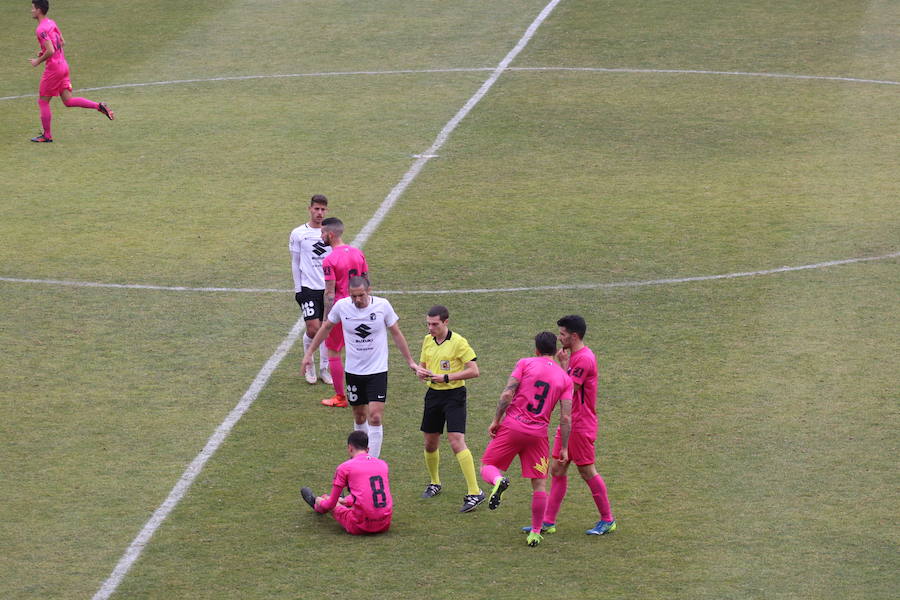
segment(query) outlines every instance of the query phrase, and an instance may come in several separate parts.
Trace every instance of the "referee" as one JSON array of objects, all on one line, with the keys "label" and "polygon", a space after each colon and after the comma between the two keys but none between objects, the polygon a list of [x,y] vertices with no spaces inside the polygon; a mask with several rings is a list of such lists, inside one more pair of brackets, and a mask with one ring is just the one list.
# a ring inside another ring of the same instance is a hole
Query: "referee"
[{"label": "referee", "polygon": [[421,430],[424,435],[424,457],[431,481],[422,494],[421,498],[430,498],[439,494],[442,488],[439,472],[440,461],[439,448],[440,438],[446,424],[447,438],[465,477],[468,489],[460,512],[471,512],[487,498],[478,485],[473,457],[465,442],[466,412],[466,389],[464,380],[480,376],[475,353],[464,337],[448,328],[449,312],[445,306],[435,305],[427,311],[426,321],[429,333],[424,339],[420,359],[420,378],[428,384],[425,400]]}]

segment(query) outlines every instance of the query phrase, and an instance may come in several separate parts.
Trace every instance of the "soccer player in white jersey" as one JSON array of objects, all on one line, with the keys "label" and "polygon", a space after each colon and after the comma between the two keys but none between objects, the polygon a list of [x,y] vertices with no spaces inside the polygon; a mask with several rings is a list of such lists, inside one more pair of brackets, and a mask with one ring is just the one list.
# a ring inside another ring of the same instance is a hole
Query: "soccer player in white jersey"
[{"label": "soccer player in white jersey", "polygon": [[[291,266],[295,290],[295,299],[299,305],[306,325],[306,330],[303,340],[304,351],[308,349],[313,338],[319,329],[324,315],[324,297],[325,283],[322,262],[331,250],[322,238],[322,223],[328,210],[328,199],[323,195],[318,194],[311,197],[308,211],[310,216],[309,221],[292,230],[289,239],[289,248],[292,262]],[[332,381],[329,369],[327,352],[321,351],[320,356],[320,376],[323,382],[330,385]],[[303,370],[307,383],[314,384],[318,381],[314,365],[310,364]]]},{"label": "soccer player in white jersey", "polygon": [[312,361],[312,354],[329,334],[332,328],[338,324],[342,327],[345,343],[345,363],[346,395],[354,414],[355,430],[367,431],[369,438],[369,455],[379,457],[383,439],[383,414],[387,395],[388,347],[387,338],[389,334],[409,366],[418,376],[421,369],[411,355],[407,342],[398,325],[399,318],[388,300],[369,294],[369,280],[365,277],[352,275],[349,279],[349,296],[336,301],[303,357],[301,368],[306,368]]}]

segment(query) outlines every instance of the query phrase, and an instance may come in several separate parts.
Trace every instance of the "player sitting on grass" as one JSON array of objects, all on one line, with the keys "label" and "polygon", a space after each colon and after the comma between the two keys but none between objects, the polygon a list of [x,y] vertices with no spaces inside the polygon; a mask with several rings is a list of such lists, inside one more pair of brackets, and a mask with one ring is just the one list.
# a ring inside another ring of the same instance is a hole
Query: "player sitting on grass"
[{"label": "player sitting on grass", "polygon": [[[319,513],[332,512],[335,519],[349,533],[355,535],[386,532],[391,524],[393,503],[388,480],[388,466],[386,461],[368,455],[368,437],[365,431],[352,431],[347,440],[347,449],[350,459],[337,466],[330,495],[322,495],[317,498],[309,487],[303,487],[300,491],[303,500]],[[349,495],[341,499],[341,493],[345,487],[349,489]]]}]

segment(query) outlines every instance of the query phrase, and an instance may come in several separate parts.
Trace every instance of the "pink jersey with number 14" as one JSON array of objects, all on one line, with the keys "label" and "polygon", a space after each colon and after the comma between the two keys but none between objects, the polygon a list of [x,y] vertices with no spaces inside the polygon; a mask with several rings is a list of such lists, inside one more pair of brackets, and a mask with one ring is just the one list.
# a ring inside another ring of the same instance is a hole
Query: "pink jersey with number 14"
[{"label": "pink jersey with number 14", "polygon": [[520,382],[513,400],[507,409],[503,425],[512,429],[533,434],[546,436],[552,413],[558,401],[562,398],[572,398],[573,384],[566,372],[551,358],[544,356],[520,359],[511,375]]},{"label": "pink jersey with number 14", "polygon": [[64,54],[61,32],[53,20],[48,18],[42,20],[36,28],[35,33],[40,49],[39,56],[42,56],[46,51],[44,47],[44,41],[50,41],[54,50],[53,54],[45,63],[46,70],[67,70],[68,66]]}]

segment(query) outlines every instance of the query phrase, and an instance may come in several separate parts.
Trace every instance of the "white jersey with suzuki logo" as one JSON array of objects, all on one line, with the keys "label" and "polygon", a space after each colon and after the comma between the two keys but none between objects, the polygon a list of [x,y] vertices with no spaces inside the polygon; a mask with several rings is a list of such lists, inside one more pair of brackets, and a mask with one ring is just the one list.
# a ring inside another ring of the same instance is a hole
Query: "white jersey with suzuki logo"
[{"label": "white jersey with suzuki logo", "polygon": [[387,299],[369,295],[369,306],[361,309],[356,307],[350,297],[340,299],[333,306],[327,317],[331,323],[342,326],[346,351],[345,372],[357,375],[369,375],[388,371],[388,328],[394,325],[400,319]]},{"label": "white jersey with suzuki logo", "polygon": [[292,255],[292,270],[295,287],[295,292],[301,291],[301,287],[306,287],[315,290],[325,290],[324,273],[322,263],[325,257],[330,253],[331,249],[321,238],[321,229],[311,227],[307,223],[293,229],[289,237],[289,250]]}]

